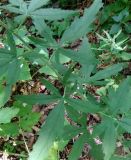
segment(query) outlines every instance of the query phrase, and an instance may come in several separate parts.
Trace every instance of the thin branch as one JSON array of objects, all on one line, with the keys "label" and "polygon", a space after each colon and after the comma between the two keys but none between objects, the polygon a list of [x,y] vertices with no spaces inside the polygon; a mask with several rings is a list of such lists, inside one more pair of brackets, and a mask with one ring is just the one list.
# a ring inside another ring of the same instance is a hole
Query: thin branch
[{"label": "thin branch", "polygon": [[21,134],[23,138],[24,143],[26,148],[27,153],[29,154],[30,152],[25,139],[22,129],[21,130]]}]

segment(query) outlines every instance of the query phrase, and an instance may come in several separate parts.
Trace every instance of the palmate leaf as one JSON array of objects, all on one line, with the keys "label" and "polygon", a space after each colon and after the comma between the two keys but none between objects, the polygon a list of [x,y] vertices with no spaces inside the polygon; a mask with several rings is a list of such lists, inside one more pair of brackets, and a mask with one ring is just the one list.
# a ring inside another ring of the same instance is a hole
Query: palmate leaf
[{"label": "palmate leaf", "polygon": [[95,17],[98,12],[103,5],[102,2],[102,0],[95,0],[91,7],[86,9],[85,10],[83,17],[82,17],[79,19],[74,20],[74,21],[71,25],[64,33],[62,38],[61,43],[68,42],[73,42],[78,39],[86,35],[88,31],[89,32],[90,31],[89,27],[91,24],[95,19]]},{"label": "palmate leaf", "polygon": [[80,72],[80,76],[76,78],[79,82],[84,83],[86,82],[84,81],[88,81],[89,78],[92,71],[96,65],[97,63],[97,58],[96,60],[95,56],[91,50],[91,47],[89,43],[87,38],[84,38],[81,46],[80,47],[79,51],[69,50],[71,49],[65,49],[61,48],[56,51],[57,55],[62,55],[68,58],[69,58],[74,61],[79,63],[81,65]]},{"label": "palmate leaf", "polygon": [[40,19],[34,18],[33,21],[34,24],[36,29],[37,29],[40,35],[44,37],[49,44],[50,45],[57,45],[56,41],[53,39],[53,33],[46,23],[45,23],[44,19],[43,21]]},{"label": "palmate leaf", "polygon": [[19,111],[19,109],[13,108],[3,108],[1,109],[0,110],[0,123],[9,123],[13,117],[15,117]]},{"label": "palmate leaf", "polygon": [[[30,17],[34,19],[35,18],[39,18],[45,20],[43,19],[48,20],[58,20],[66,18],[69,16],[73,15],[77,13],[76,11],[68,10],[55,9],[51,8],[39,9],[40,8],[44,5],[48,3],[49,0],[31,0],[29,4],[29,6],[27,2],[20,0],[22,1],[19,1],[18,5],[13,1],[8,5],[4,5],[0,6],[1,9],[4,9],[9,11],[13,13],[19,14],[19,16],[17,16],[16,21],[18,22],[22,22],[20,23],[24,22],[24,20],[28,17]],[[28,6],[30,7],[27,7]]]},{"label": "palmate leaf", "polygon": [[29,156],[29,160],[43,160],[47,158],[49,151],[52,146],[54,141],[55,141],[56,137],[60,136],[62,134],[64,126],[64,104],[63,100],[58,103],[58,104],[51,112],[47,118],[46,122],[45,123],[42,127],[39,137],[36,143],[33,148],[33,150],[30,154]]}]

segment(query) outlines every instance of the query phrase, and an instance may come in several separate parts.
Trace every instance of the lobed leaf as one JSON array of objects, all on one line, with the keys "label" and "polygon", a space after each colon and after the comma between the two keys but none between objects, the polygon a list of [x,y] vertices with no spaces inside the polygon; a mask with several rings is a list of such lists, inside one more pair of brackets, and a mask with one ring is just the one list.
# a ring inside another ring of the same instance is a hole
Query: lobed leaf
[{"label": "lobed leaf", "polygon": [[62,45],[65,42],[73,42],[78,39],[86,35],[90,30],[89,25],[90,27],[91,23],[95,20],[95,17],[98,12],[103,5],[102,2],[102,0],[95,0],[91,6],[90,8],[85,9],[83,17],[79,18],[80,19],[75,19],[74,21],[69,28],[65,31],[61,40]]},{"label": "lobed leaf", "polygon": [[33,151],[31,152],[29,156],[29,160],[34,160],[38,159],[39,160],[43,160],[47,158],[48,156],[49,151],[52,146],[54,141],[55,141],[56,137],[60,136],[62,134],[64,126],[64,102],[62,101],[60,101],[57,106],[53,109],[47,118],[46,122],[45,123],[42,127],[40,133],[40,135],[36,143],[33,147]]}]

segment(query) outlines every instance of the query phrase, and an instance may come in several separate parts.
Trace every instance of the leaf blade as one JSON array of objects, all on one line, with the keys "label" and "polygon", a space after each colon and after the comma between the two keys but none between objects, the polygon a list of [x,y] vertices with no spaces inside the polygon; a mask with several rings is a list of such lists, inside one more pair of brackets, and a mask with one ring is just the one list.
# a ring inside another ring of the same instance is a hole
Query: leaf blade
[{"label": "leaf blade", "polygon": [[116,147],[115,148],[116,144],[116,132],[115,127],[113,121],[110,121],[110,119],[108,120],[107,129],[105,131],[103,142],[102,146],[103,144],[103,151],[105,155],[104,160],[110,160],[111,157],[114,152]]},{"label": "leaf blade", "polygon": [[123,63],[119,64],[121,63],[117,64],[115,64],[111,66],[106,68],[103,70],[98,71],[95,75],[91,77],[89,81],[93,81],[91,82],[95,81],[107,78],[111,76],[115,75],[120,71],[123,69],[124,64]]},{"label": "leaf blade", "polygon": [[[84,16],[79,19],[74,20],[74,21],[71,25],[64,33],[62,38],[61,43],[63,43],[67,41],[68,42],[73,42],[78,39],[84,36],[85,36],[85,34],[89,31],[90,31],[89,27],[92,22],[94,21],[95,17],[99,10],[103,5],[101,0],[95,0],[91,7],[90,8],[85,10],[84,15]],[[88,25],[87,23],[88,21]]]},{"label": "leaf blade", "polygon": [[35,160],[37,159],[42,160],[46,158],[47,158],[49,150],[55,140],[56,137],[60,135],[61,135],[62,131],[63,131],[64,123],[64,104],[62,100],[51,112],[48,117],[46,122],[44,126],[42,127],[40,135],[37,142],[36,143],[33,148],[33,150],[30,154],[29,156],[29,160]]},{"label": "leaf blade", "polygon": [[[9,123],[13,117],[15,117],[19,111],[19,109],[13,108],[3,108],[1,109],[0,110],[0,123]],[[3,117],[3,115],[4,115],[4,116]]]},{"label": "leaf blade", "polygon": [[84,144],[84,142],[85,144],[87,139],[85,135],[81,135],[83,136],[79,136],[81,137],[74,143],[73,148],[68,158],[70,159],[68,160],[75,160],[79,158],[81,154]]},{"label": "leaf blade", "polygon": [[65,97],[66,102],[70,104],[75,110],[80,111],[84,113],[95,113],[99,111],[100,109],[98,104],[92,101],[87,101],[78,99],[66,98]]},{"label": "leaf blade", "polygon": [[31,95],[27,95],[19,96],[21,95],[16,96],[16,99],[26,103],[34,105],[32,104],[46,104],[54,102],[58,100],[59,100],[60,97],[54,95],[50,96],[42,94],[38,94],[38,95],[33,94]]},{"label": "leaf blade", "polygon": [[48,0],[31,0],[29,5],[28,10],[29,13],[43,6],[44,5],[45,5],[50,1]]},{"label": "leaf blade", "polygon": [[52,21],[57,20],[65,19],[66,18],[70,16],[71,15],[75,14],[76,12],[77,11],[66,10],[56,9],[50,8],[46,8],[44,9],[40,9],[33,12],[32,12],[31,16],[35,18],[43,19]]}]

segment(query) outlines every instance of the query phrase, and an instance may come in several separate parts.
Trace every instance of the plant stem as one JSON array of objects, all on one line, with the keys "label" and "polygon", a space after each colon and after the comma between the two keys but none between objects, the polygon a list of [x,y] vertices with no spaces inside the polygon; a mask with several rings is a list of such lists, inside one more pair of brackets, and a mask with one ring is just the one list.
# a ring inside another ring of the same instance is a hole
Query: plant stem
[{"label": "plant stem", "polygon": [[21,128],[21,132],[25,146],[28,154],[30,153],[29,149],[26,142],[22,129]]}]

